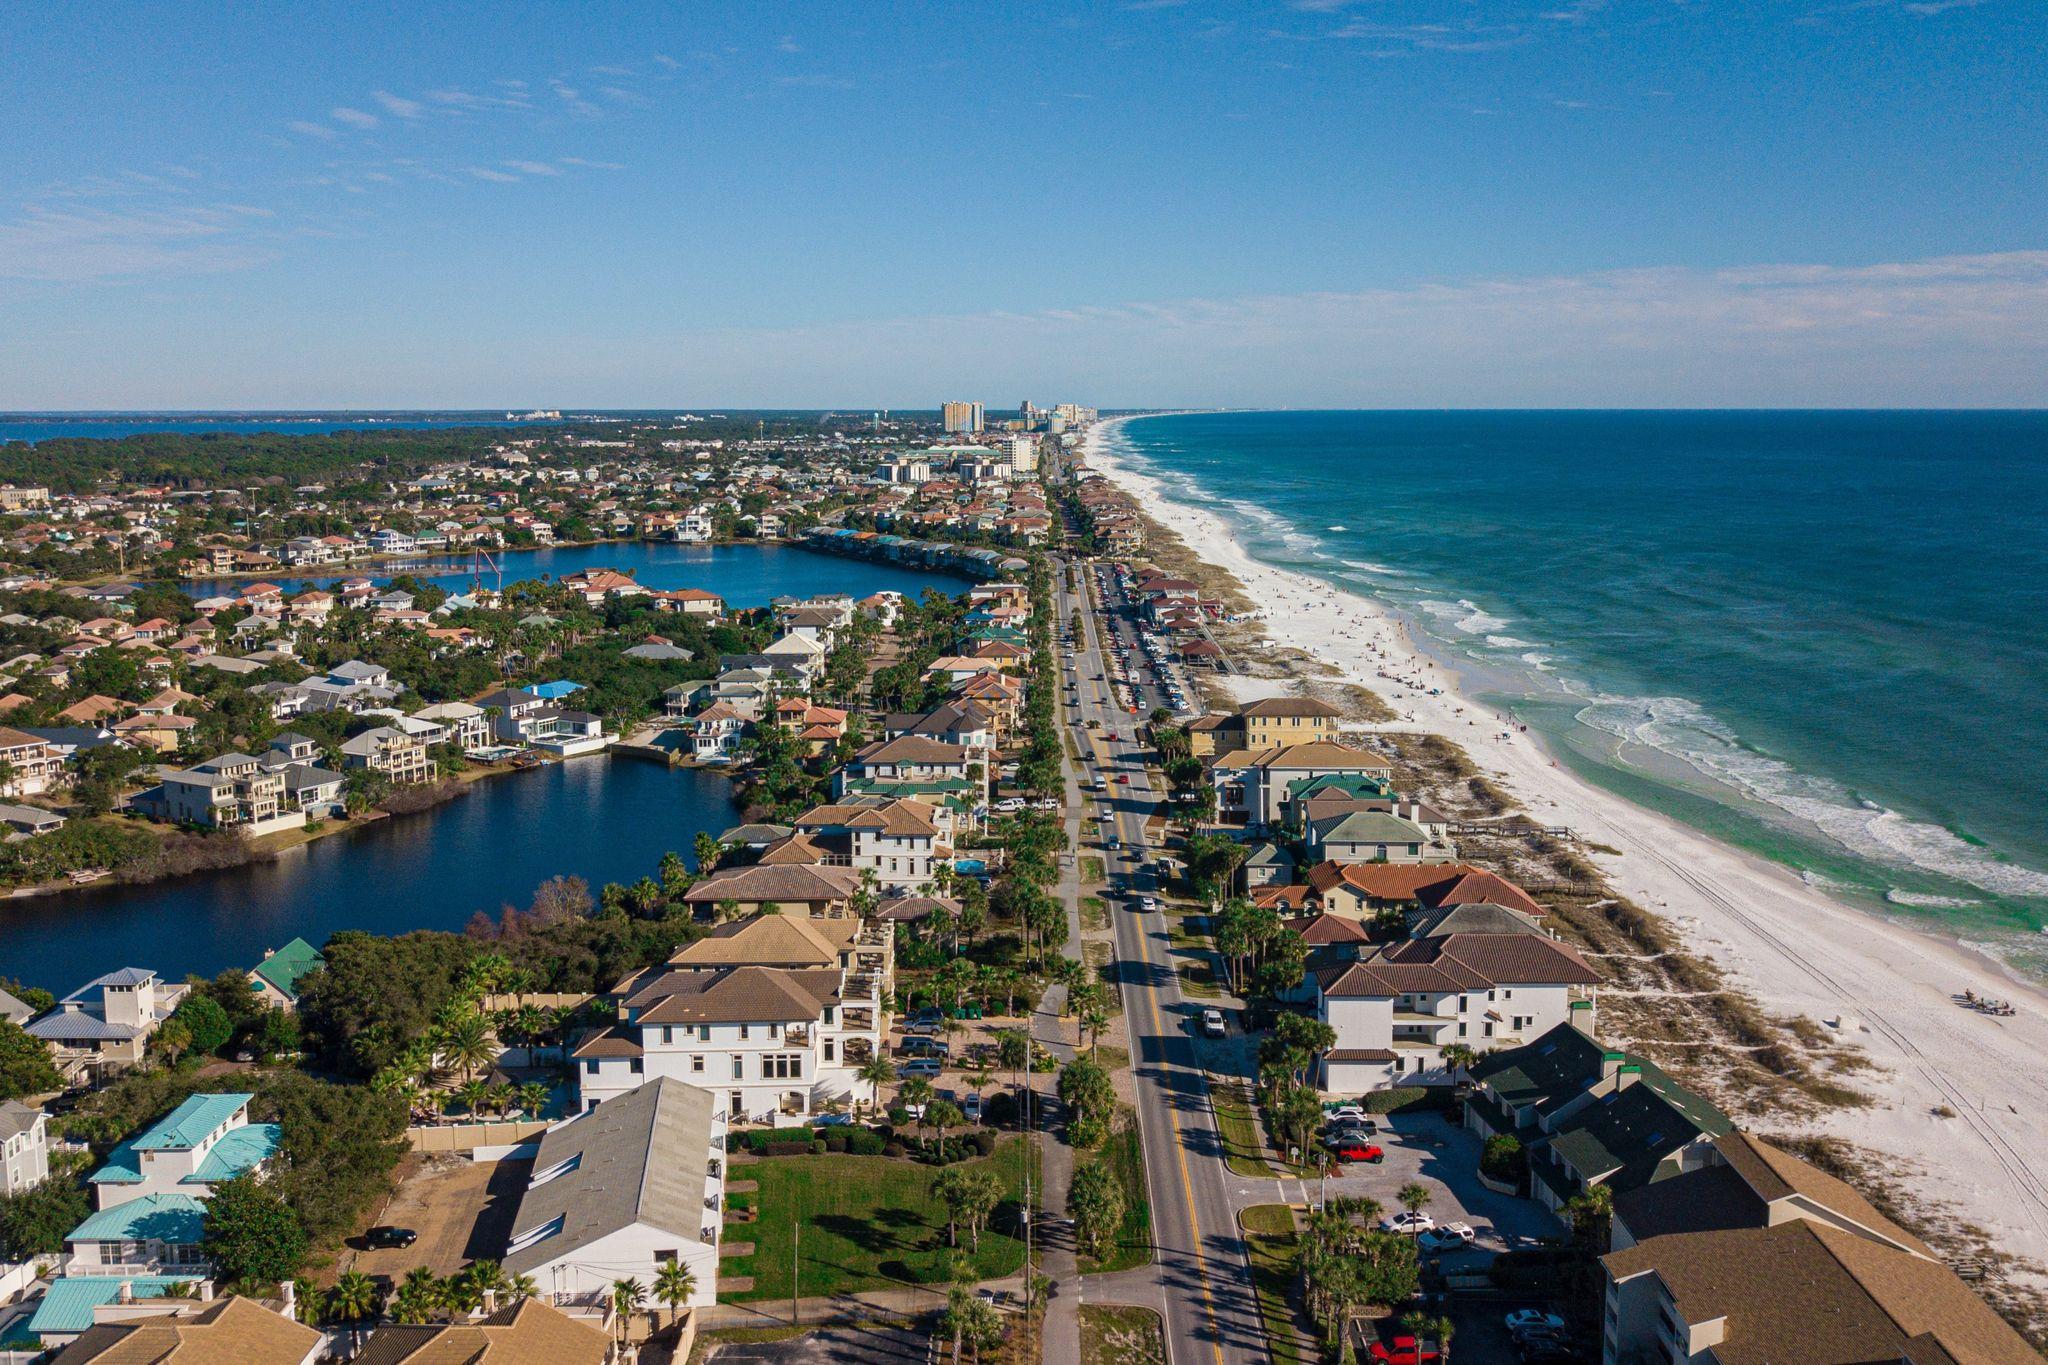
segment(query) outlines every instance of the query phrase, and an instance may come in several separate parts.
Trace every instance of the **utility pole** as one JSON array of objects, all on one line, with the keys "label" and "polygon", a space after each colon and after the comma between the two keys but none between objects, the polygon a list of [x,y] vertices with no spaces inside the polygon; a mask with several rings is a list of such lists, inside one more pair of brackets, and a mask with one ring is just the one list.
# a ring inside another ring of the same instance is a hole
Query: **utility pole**
[{"label": "utility pole", "polygon": [[800,1325],[800,1289],[799,1260],[800,1236],[802,1216],[800,1203],[794,1205],[792,1227],[792,1286],[791,1290],[792,1326]]}]

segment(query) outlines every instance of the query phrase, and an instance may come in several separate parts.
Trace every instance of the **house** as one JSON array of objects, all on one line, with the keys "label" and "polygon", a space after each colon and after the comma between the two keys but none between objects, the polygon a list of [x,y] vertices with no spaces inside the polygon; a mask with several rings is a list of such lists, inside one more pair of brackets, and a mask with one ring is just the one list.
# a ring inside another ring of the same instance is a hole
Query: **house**
[{"label": "house", "polygon": [[695,756],[700,762],[727,763],[739,757],[741,742],[748,720],[735,706],[725,702],[715,702],[691,720],[689,727]]},{"label": "house", "polygon": [[203,1276],[210,1268],[201,1248],[205,1207],[199,1199],[185,1192],[157,1192],[103,1207],[83,1220],[66,1235],[65,1278],[128,1276]]},{"label": "house", "polygon": [[26,1325],[26,1332],[51,1349],[67,1347],[97,1327],[101,1311],[137,1315],[161,1305],[167,1299],[177,1299],[181,1308],[189,1301],[178,1296],[211,1291],[199,1266],[168,1274],[131,1274],[118,1270],[105,1274],[73,1274],[51,1281]]},{"label": "house", "polygon": [[1210,779],[1216,791],[1218,816],[1224,822],[1276,828],[1286,823],[1290,783],[1327,774],[1359,774],[1391,785],[1393,770],[1386,759],[1325,740],[1258,749],[1239,749],[1218,754],[1210,766]]},{"label": "house", "polygon": [[861,799],[812,808],[794,821],[797,831],[813,836],[813,841],[857,872],[872,871],[884,895],[902,895],[924,891],[931,886],[936,865],[952,857],[952,847],[940,825],[941,815],[935,807],[909,799]]},{"label": "house", "polygon": [[42,1183],[49,1175],[47,1117],[43,1111],[12,1099],[0,1103],[0,1196],[12,1196]]},{"label": "house", "polygon": [[205,1199],[218,1184],[263,1167],[275,1153],[282,1135],[278,1124],[248,1122],[248,1106],[255,1096],[247,1093],[202,1093],[191,1096],[138,1135],[118,1143],[103,1164],[89,1178],[98,1210],[160,1195],[176,1194]]},{"label": "house", "polygon": [[1521,1139],[1527,1155],[1531,1195],[1555,1211],[1595,1185],[1606,1185],[1618,1200],[1628,1192],[1705,1165],[1712,1142],[1733,1127],[1719,1109],[1679,1085],[1649,1060],[1602,1046],[1590,1033],[1592,1006],[1580,1001],[1572,1018],[1529,1043],[1484,1057],[1468,1071],[1473,1087],[1466,1099],[1465,1125],[1485,1137],[1508,1132]]},{"label": "house", "polygon": [[368,770],[384,774],[395,786],[428,782],[434,779],[438,770],[425,742],[393,726],[378,726],[350,738],[341,745],[345,770]]},{"label": "house", "polygon": [[173,753],[182,746],[198,722],[191,717],[172,713],[149,714],[141,713],[113,723],[111,732],[126,745],[160,754]]},{"label": "house", "polygon": [[171,823],[219,829],[244,826],[254,835],[304,824],[304,815],[286,811],[283,801],[283,779],[254,756],[231,752],[182,771],[166,772],[157,788],[136,797],[133,803],[138,810]]},{"label": "house", "polygon": [[142,1299],[134,1295],[92,1308],[92,1322],[56,1356],[53,1365],[194,1365],[210,1361],[233,1362],[237,1365],[311,1365],[323,1356],[327,1343],[322,1333],[297,1321],[292,1315],[238,1295],[198,1302],[167,1296]]},{"label": "house", "polygon": [[146,1042],[189,991],[189,985],[162,982],[152,970],[126,967],[93,980],[59,1000],[55,1008],[30,1021],[25,1030],[50,1046],[60,1070],[71,1075],[118,1069],[142,1061]]},{"label": "house", "polygon": [[282,809],[289,812],[299,812],[307,819],[340,816],[346,810],[342,794],[345,783],[342,775],[322,766],[319,748],[313,740],[295,732],[284,732],[273,738],[270,746],[257,761],[280,780]]},{"label": "house", "polygon": [[1452,884],[1460,875],[1480,872],[1477,868],[1461,864],[1402,864],[1344,863],[1331,861],[1309,868],[1304,880],[1323,909],[1368,916],[1383,910],[1419,911],[1424,907],[1420,897],[1426,889]]},{"label": "house", "polygon": [[299,982],[307,975],[325,965],[324,957],[302,938],[296,937],[280,948],[267,951],[250,973],[251,988],[265,1004],[288,1011],[296,1008]]},{"label": "house", "polygon": [[694,654],[689,650],[676,645],[665,637],[651,636],[637,644],[620,651],[626,657],[658,662],[686,662],[694,658]]},{"label": "house", "polygon": [[665,965],[634,974],[614,987],[620,1022],[584,1038],[572,1052],[585,1107],[655,1077],[672,1077],[714,1089],[732,1120],[799,1123],[821,1105],[850,1095],[859,1066],[886,1046],[886,1002],[893,971],[893,931],[848,918],[823,920],[793,915],[758,915],[724,925],[675,953]]},{"label": "house", "polygon": [[67,818],[51,810],[8,803],[0,803],[0,825],[5,825],[9,831],[6,837],[9,842],[52,832],[63,827]]},{"label": "house", "polygon": [[993,716],[988,709],[973,701],[952,701],[929,712],[889,714],[882,719],[881,730],[885,740],[912,736],[975,751],[985,764],[996,748],[997,734]]},{"label": "house", "polygon": [[1428,831],[1415,823],[1383,811],[1355,810],[1308,823],[1305,851],[1311,859],[1369,863],[1448,862],[1455,856],[1455,849],[1434,843]]},{"label": "house", "polygon": [[530,1277],[553,1304],[601,1303],[619,1278],[633,1278],[651,1286],[664,1263],[682,1263],[694,1276],[693,1309],[716,1301],[724,1178],[726,1119],[710,1091],[664,1075],[608,1100],[549,1130],[541,1139],[527,1188],[521,1195],[502,1262],[508,1275]]},{"label": "house", "polygon": [[946,744],[916,736],[906,736],[895,739],[878,741],[860,748],[848,763],[834,774],[835,796],[844,796],[849,782],[857,779],[890,782],[920,782],[968,779],[970,764],[979,765],[968,749],[957,745]]},{"label": "house", "polygon": [[[1658,1235],[1602,1256],[1605,1280],[1601,1359],[1607,1365],[1638,1361],[1724,1363],[1776,1360],[1852,1365],[1876,1361],[1939,1362],[1943,1365],[2021,1365],[2041,1359],[2022,1337],[1931,1252],[1842,1187],[1827,1190],[1800,1212],[1780,1219]],[[1766,1168],[1768,1184],[1813,1188],[1820,1173],[1782,1154],[1767,1162],[1758,1150],[1753,1168]]]},{"label": "house", "polygon": [[1236,750],[1258,751],[1295,744],[1329,741],[1335,737],[1341,712],[1327,703],[1304,697],[1273,697],[1245,703],[1233,713],[1209,713],[1189,723],[1188,730],[1192,755],[1205,759]]},{"label": "house", "polygon": [[1475,1051],[1514,1045],[1566,1024],[1574,1001],[1588,1000],[1600,977],[1576,950],[1542,934],[1457,934],[1405,941],[1311,968],[1303,982],[1319,1018],[1336,1030],[1336,1042],[1322,1060],[1322,1087],[1333,1093],[1350,1094],[1402,1084],[1447,1084],[1456,1080],[1455,1069],[1445,1062],[1444,1050],[1457,1044]]},{"label": "house", "polygon": [[860,878],[851,868],[824,866],[758,866],[722,867],[695,882],[683,896],[691,906],[709,909],[728,899],[749,913],[773,906],[815,917],[845,915],[852,895],[860,888]]},{"label": "house", "polygon": [[9,798],[38,795],[62,784],[64,780],[63,758],[46,739],[11,727],[0,726],[0,772],[6,775],[0,782],[0,797]]},{"label": "house", "polygon": [[545,1362],[549,1365],[607,1365],[614,1357],[612,1334],[586,1318],[572,1316],[538,1299],[524,1298],[470,1321],[441,1324],[387,1324],[372,1332],[353,1365],[523,1365],[527,1362]]},{"label": "house", "polygon": [[454,743],[465,753],[471,753],[490,746],[492,737],[489,718],[483,707],[469,702],[451,701],[424,706],[414,713],[414,718],[442,727],[447,734],[443,742]]}]

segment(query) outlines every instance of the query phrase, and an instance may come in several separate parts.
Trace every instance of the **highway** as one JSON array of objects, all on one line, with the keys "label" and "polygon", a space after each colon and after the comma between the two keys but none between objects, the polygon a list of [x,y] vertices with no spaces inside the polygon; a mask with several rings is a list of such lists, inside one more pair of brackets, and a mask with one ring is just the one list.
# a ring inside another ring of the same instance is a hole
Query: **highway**
[{"label": "highway", "polygon": [[[1169,1365],[1232,1365],[1269,1359],[1234,1216],[1229,1176],[1212,1116],[1198,1046],[1200,1005],[1183,999],[1162,915],[1134,911],[1127,895],[1105,895],[1111,909],[1124,1010],[1129,1033],[1155,1245],[1154,1266],[1108,1278],[1086,1297],[1162,1308],[1165,1317]],[[1098,781],[1114,817],[1107,823],[1084,818],[1078,856],[1102,854],[1113,889],[1148,889],[1157,884],[1151,869],[1161,852],[1147,838],[1146,819],[1163,798],[1144,766],[1145,750],[1132,741],[1142,719],[1113,708],[1101,644],[1103,623],[1091,605],[1084,576],[1079,596],[1068,591],[1065,561],[1054,560],[1061,630],[1079,610],[1082,635],[1061,651],[1066,712],[1081,757],[1080,776]]]}]

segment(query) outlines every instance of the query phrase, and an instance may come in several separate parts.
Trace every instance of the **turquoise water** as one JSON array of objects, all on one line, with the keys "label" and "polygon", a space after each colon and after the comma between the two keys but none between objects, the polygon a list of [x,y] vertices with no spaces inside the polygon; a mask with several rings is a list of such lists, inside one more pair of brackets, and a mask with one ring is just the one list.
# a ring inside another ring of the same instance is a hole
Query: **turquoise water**
[{"label": "turquoise water", "polygon": [[1931,924],[2037,972],[2048,968],[2048,660],[2048,413],[1881,412],[1333,413],[1186,414],[1131,422],[1109,437],[1120,458],[1164,483],[1168,495],[1223,515],[1255,557],[1388,602],[1416,624],[1484,699],[1511,709],[1586,777],[1798,870],[1839,895]]}]

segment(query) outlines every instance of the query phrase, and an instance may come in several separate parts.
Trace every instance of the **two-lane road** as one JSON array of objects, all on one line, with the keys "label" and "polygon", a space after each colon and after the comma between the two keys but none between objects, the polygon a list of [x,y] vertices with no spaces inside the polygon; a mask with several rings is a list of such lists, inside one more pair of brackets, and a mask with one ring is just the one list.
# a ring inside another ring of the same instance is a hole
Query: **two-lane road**
[{"label": "two-lane road", "polygon": [[[1269,1359],[1229,1194],[1229,1176],[1210,1105],[1198,1045],[1200,1007],[1182,998],[1164,915],[1133,911],[1127,895],[1106,895],[1112,918],[1144,1151],[1156,1257],[1152,1278],[1166,1322],[1169,1365],[1236,1365]],[[1150,887],[1158,851],[1148,845],[1146,819],[1161,798],[1144,765],[1144,751],[1132,741],[1139,719],[1112,708],[1100,640],[1101,623],[1089,602],[1085,578],[1080,596],[1067,593],[1063,565],[1056,564],[1062,626],[1079,610],[1084,631],[1065,652],[1069,720],[1079,748],[1082,776],[1102,784],[1098,801],[1109,803],[1112,820],[1083,820],[1082,833],[1103,844],[1111,833],[1120,847],[1101,849],[1113,888]]]}]

